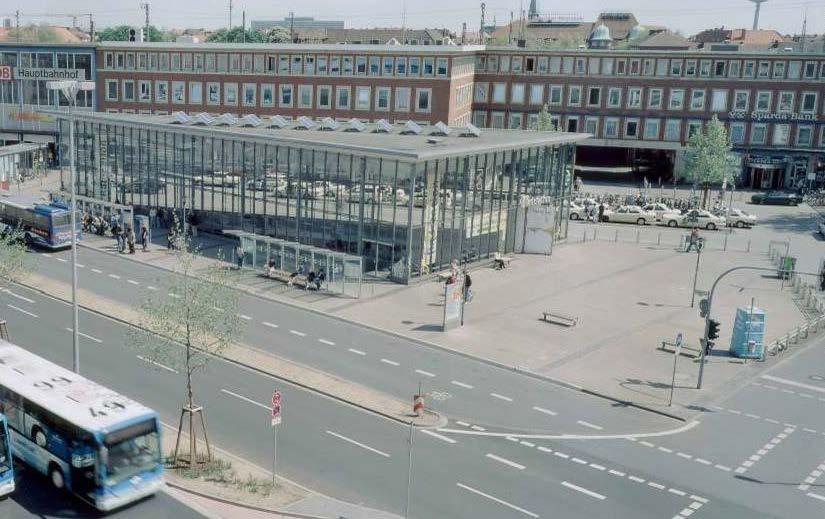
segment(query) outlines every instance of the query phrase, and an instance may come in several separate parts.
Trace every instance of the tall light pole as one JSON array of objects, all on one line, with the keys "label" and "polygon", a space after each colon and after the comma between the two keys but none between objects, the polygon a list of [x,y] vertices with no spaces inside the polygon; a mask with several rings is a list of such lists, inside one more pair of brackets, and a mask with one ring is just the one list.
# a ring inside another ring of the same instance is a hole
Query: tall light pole
[{"label": "tall light pole", "polygon": [[[73,344],[73,371],[78,374],[80,370],[79,346],[77,284],[77,246],[76,197],[75,144],[74,131],[75,121],[70,117],[70,140],[71,156],[70,165],[71,187],[70,219],[71,223],[71,239],[72,259],[71,263],[72,275],[72,298],[73,320],[72,332]],[[61,92],[66,96],[70,107],[70,113],[74,113],[76,105],[76,97],[79,92],[94,90],[96,84],[92,81],[84,81],[71,80],[67,81],[55,81],[47,82],[47,88]]]}]

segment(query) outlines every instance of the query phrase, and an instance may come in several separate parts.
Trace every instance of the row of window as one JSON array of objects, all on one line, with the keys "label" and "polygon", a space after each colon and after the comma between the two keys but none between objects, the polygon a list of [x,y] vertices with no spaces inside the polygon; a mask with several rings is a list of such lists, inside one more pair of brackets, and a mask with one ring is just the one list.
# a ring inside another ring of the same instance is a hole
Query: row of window
[{"label": "row of window", "polygon": [[825,62],[796,60],[783,60],[703,59],[636,57],[623,58],[591,56],[543,56],[535,57],[500,55],[482,55],[476,55],[476,72],[499,73],[520,73],[541,74],[629,76],[752,79],[762,79],[791,80],[825,78]]},{"label": "row of window", "polygon": [[509,97],[507,83],[475,83],[474,101],[480,103],[544,105],[576,107],[580,106],[637,109],[660,109],[723,112],[728,110],[790,113],[795,112],[813,114],[817,111],[818,92],[770,91],[756,91],[752,101],[752,90],[705,89],[701,88],[690,89],[678,88],[602,87],[575,85],[555,85],[515,83],[509,84]]},{"label": "row of window", "polygon": [[91,79],[91,74],[92,54],[88,52],[84,53],[58,52],[2,52],[0,55],[0,65],[6,65],[14,67],[29,68],[36,68],[81,69],[86,71],[87,76],[83,79]]},{"label": "row of window", "polygon": [[251,54],[246,53],[134,52],[104,52],[105,68],[111,70],[139,70],[169,72],[244,73],[270,73],[278,75],[341,75],[422,77],[446,77],[449,72],[449,59],[445,57],[414,57],[343,55],[290,54],[280,55],[259,53]]},{"label": "row of window", "polygon": [[[639,139],[661,141],[682,142],[701,129],[704,123],[700,120],[667,119],[655,118],[624,118],[569,115],[565,116],[551,115],[554,128],[570,132],[583,132],[607,139]],[[763,145],[808,147],[814,145],[815,126],[810,124],[797,124],[795,139],[791,139],[791,125],[786,123],[760,123],[730,122],[729,133],[733,145]],[[538,122],[538,113],[511,112],[507,114],[502,111],[474,111],[473,116],[473,123],[480,127],[519,129],[535,129]],[[825,126],[823,126],[820,135],[819,146],[825,145]],[[773,132],[769,139],[769,131],[772,126]]]},{"label": "row of window", "polygon": [[233,106],[272,108],[276,107],[285,108],[387,111],[429,113],[432,108],[432,88],[349,86],[273,84],[212,82],[184,81],[116,80],[106,79],[106,101],[113,101],[147,103],[168,103],[184,105]]}]

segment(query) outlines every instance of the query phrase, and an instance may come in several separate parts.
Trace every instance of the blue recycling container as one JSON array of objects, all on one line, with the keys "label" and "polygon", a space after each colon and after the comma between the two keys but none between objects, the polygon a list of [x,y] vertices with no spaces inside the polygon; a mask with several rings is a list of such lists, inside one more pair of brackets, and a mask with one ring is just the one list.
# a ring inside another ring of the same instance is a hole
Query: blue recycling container
[{"label": "blue recycling container", "polygon": [[765,314],[763,310],[757,307],[746,306],[737,308],[736,316],[733,328],[730,346],[730,355],[741,358],[752,358],[757,359],[763,357],[764,347],[765,319]]}]

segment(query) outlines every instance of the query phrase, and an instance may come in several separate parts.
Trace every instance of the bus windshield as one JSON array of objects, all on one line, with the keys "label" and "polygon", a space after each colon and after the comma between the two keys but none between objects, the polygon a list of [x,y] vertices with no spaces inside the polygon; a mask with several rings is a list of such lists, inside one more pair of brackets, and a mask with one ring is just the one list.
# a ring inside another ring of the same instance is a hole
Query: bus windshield
[{"label": "bus windshield", "polygon": [[7,432],[3,422],[0,422],[0,474],[4,473],[12,468],[12,462],[10,454]]},{"label": "bus windshield", "polygon": [[109,434],[104,438],[104,444],[107,451],[104,457],[106,469],[106,478],[105,482],[107,486],[116,484],[144,471],[149,471],[155,469],[161,461],[159,436],[155,420],[148,420]]}]

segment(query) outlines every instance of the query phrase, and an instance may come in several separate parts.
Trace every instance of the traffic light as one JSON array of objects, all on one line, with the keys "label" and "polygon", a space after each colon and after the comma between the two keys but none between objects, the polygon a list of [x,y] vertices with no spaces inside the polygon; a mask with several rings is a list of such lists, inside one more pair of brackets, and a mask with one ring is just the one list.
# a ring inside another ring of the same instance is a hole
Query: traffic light
[{"label": "traffic light", "polygon": [[137,33],[135,29],[134,28],[130,28],[128,32],[128,41],[133,42],[135,42],[137,38]]},{"label": "traffic light", "polygon": [[708,332],[708,339],[711,340],[717,339],[719,336],[719,331],[720,323],[717,321],[712,319],[709,321]]}]

